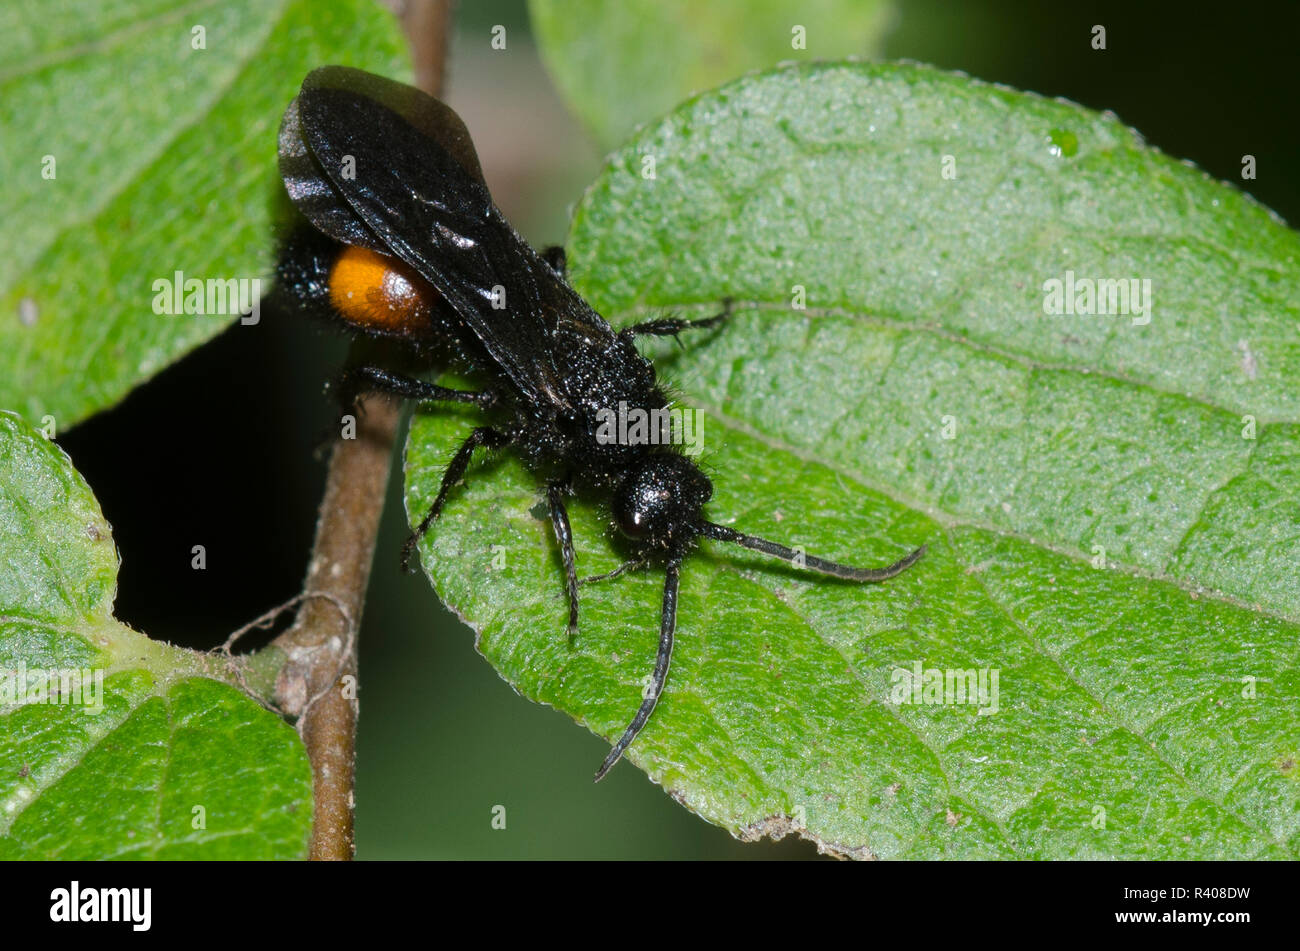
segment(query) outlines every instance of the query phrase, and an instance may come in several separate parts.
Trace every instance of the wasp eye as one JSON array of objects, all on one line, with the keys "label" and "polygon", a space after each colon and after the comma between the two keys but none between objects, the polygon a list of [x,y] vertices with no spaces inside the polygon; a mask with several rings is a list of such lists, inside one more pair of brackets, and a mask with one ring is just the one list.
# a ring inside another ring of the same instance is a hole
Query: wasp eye
[{"label": "wasp eye", "polygon": [[632,538],[644,538],[659,519],[665,504],[669,501],[669,493],[647,486],[631,487],[631,491],[616,493],[614,500],[614,515],[620,531]]}]

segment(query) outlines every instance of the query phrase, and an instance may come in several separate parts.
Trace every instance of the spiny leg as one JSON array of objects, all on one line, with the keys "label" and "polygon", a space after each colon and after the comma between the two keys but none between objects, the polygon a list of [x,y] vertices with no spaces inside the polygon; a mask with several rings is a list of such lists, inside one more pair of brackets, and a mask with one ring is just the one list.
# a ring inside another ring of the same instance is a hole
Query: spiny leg
[{"label": "spiny leg", "polygon": [[689,320],[680,318],[665,318],[647,321],[630,326],[621,330],[620,334],[628,337],[643,336],[675,336],[684,330],[709,328],[720,324],[730,316],[732,305],[731,298],[723,300],[723,310],[719,313],[707,318]]},{"label": "spiny leg", "polygon": [[647,722],[655,707],[665,685],[671,659],[674,635],[680,575],[681,555],[677,554],[667,564],[662,606],[660,636],[656,661],[652,677],[638,711],[595,775],[594,781],[599,782],[616,763]]},{"label": "spiny leg", "polygon": [[472,431],[459,448],[446,469],[437,495],[432,505],[415,531],[411,534],[403,545],[401,563],[403,571],[409,571],[412,557],[420,540],[427,532],[432,523],[439,515],[452,488],[463,478],[475,449],[479,447],[496,448],[506,445],[509,441],[507,436],[489,427],[478,427]]},{"label": "spiny leg", "polygon": [[[381,392],[402,398],[423,401],[434,401],[468,403],[488,409],[495,401],[494,393],[486,392],[473,392],[456,390],[431,384],[416,378],[394,373],[379,367],[364,365],[345,369],[329,384],[328,390],[336,394],[342,413],[359,418],[363,407],[360,398],[363,394]],[[317,457],[337,438],[336,426],[332,424],[324,428],[317,440]]]},{"label": "spiny leg", "polygon": [[773,556],[820,573],[848,580],[863,582],[878,582],[894,577],[911,566],[926,553],[926,545],[921,546],[897,562],[880,569],[858,568],[804,554],[780,544],[755,536],[747,535],[730,528],[709,522],[702,522],[698,527],[702,536],[722,541],[733,542],[745,548]]},{"label": "spiny leg", "polygon": [[578,584],[572,532],[563,498],[567,485],[566,481],[548,484],[548,501],[552,523],[560,548],[566,575],[566,587],[569,604],[568,635],[571,640],[576,635],[578,620]]},{"label": "spiny leg", "polygon": [[648,563],[649,559],[644,556],[626,561],[611,571],[579,579],[579,584],[591,584],[613,579],[629,571],[636,570]]},{"label": "spiny leg", "polygon": [[437,385],[412,377],[399,374],[374,366],[359,366],[346,369],[339,377],[336,386],[344,406],[354,405],[359,394],[370,392],[383,392],[403,398],[425,402],[435,401],[469,403],[485,409],[494,402],[494,395],[489,392],[476,392],[457,390]]}]

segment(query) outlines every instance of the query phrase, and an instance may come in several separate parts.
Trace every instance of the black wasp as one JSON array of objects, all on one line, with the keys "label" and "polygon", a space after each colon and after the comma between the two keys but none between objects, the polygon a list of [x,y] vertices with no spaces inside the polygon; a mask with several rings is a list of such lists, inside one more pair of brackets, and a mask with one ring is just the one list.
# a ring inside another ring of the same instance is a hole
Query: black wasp
[{"label": "black wasp", "polygon": [[614,522],[636,554],[624,569],[652,559],[666,568],[657,659],[641,705],[595,776],[602,779],[647,722],[666,682],[673,642],[682,561],[700,537],[730,542],[839,578],[870,583],[897,575],[922,557],[924,546],[884,569],[860,569],[816,558],[706,520],[702,509],[712,496],[712,482],[674,443],[598,439],[599,422],[616,406],[661,410],[670,405],[650,362],[636,351],[634,338],[715,325],[724,318],[651,320],[616,331],[564,281],[560,260],[539,255],[515,232],[491,200],[467,129],[450,107],[415,89],[359,70],[327,66],[311,72],[285,114],[279,134],[280,170],[291,201],[314,228],[287,243],[280,269],[281,289],[301,305],[326,311],[355,331],[397,342],[416,359],[447,349],[484,384],[477,392],[449,389],[378,365],[353,366],[340,379],[349,401],[361,392],[380,391],[423,402],[458,402],[481,406],[491,423],[472,430],[447,466],[437,497],[403,550],[404,566],[465,472],[476,449],[514,448],[545,482],[550,515],[565,569],[571,636],[577,625],[579,584],[565,498],[579,489],[607,500]]}]

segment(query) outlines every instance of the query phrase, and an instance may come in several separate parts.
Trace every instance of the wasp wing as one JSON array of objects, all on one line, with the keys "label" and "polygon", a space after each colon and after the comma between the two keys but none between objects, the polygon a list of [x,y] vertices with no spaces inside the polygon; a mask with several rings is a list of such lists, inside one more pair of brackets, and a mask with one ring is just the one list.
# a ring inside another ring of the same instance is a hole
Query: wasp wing
[{"label": "wasp wing", "polygon": [[336,190],[317,165],[303,137],[297,99],[294,99],[286,110],[280,126],[278,150],[280,173],[291,201],[319,231],[345,244],[359,246],[378,252],[387,252],[382,243],[346,203],[341,200]]},{"label": "wasp wing", "polygon": [[285,165],[298,193],[295,203],[316,226],[339,239],[396,256],[419,272],[450,303],[518,391],[531,402],[562,411],[570,407],[562,371],[555,366],[554,334],[558,321],[579,322],[594,345],[603,345],[614,337],[613,331],[553,272],[507,222],[492,202],[467,130],[451,108],[417,90],[357,70],[327,66],[309,74],[281,129],[290,139]]},{"label": "wasp wing", "polygon": [[[299,102],[296,97],[285,111],[279,132],[278,145],[279,169],[289,196],[306,218],[322,232],[346,244],[362,246],[381,253],[387,253],[387,247],[340,197],[338,191],[316,161],[303,133]],[[450,154],[470,178],[482,184],[484,180],[477,156],[468,132],[459,118],[449,107],[411,87],[358,70],[342,67],[323,67],[310,73],[303,85],[316,90],[342,89],[381,104],[404,118]]]}]

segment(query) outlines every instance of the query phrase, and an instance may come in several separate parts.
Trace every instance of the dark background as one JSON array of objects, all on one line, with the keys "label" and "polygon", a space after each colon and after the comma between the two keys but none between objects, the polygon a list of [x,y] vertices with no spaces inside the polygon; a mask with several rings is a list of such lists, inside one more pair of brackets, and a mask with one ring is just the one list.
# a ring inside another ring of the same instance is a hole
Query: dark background
[{"label": "dark background", "polygon": [[[396,464],[362,630],[358,802],[358,858],[801,858],[816,854],[807,842],[743,845],[686,812],[630,765],[620,766],[598,787],[589,778],[608,747],[552,710],[521,700],[473,650],[472,633],[447,613],[423,576],[401,576],[396,565],[405,529]],[[94,490],[114,530],[122,561],[117,611],[119,618],[157,638],[204,649],[300,589],[325,472],[312,450],[332,414],[321,384],[340,365],[347,343],[321,329],[265,314],[260,327],[232,329],[132,394],[123,404],[69,431],[59,439]],[[903,0],[885,56],[914,59],[1118,114],[1164,152],[1193,162],[1217,178],[1235,182],[1291,222],[1300,219],[1300,129],[1296,108],[1300,4],[1173,5],[1079,4]],[[570,207],[599,168],[599,153],[564,109],[528,44],[524,3],[477,0],[459,9],[446,96],[472,130],[497,202],[534,245],[563,242]],[[490,26],[506,24],[513,52],[505,59],[487,50]],[[1094,52],[1089,43],[1093,23],[1107,26],[1107,50]],[[1257,180],[1240,182],[1242,154],[1257,157]],[[191,570],[191,547],[206,545],[208,570]],[[506,806],[507,830],[491,830],[491,809]]]}]

